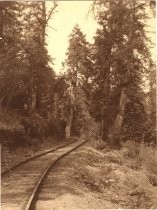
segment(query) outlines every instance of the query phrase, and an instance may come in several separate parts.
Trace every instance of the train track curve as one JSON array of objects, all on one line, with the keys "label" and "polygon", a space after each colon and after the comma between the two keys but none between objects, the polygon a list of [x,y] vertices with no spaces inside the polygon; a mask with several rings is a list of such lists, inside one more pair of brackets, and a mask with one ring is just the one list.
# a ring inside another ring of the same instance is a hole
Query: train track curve
[{"label": "train track curve", "polygon": [[72,140],[67,143],[57,147],[53,149],[46,150],[44,151],[39,154],[35,155],[32,157],[26,159],[22,161],[7,169],[2,172],[1,171],[1,176],[3,176],[16,169],[20,166],[23,165],[23,164],[28,162],[39,157],[51,152],[53,152],[59,149],[69,145],[70,144],[74,142],[74,140]]},{"label": "train track curve", "polygon": [[72,142],[65,146],[58,149],[44,154],[38,157],[28,161],[23,164],[22,164],[14,170],[7,172],[2,178],[1,183],[2,181],[1,190],[2,195],[1,198],[1,202],[2,210],[34,210],[35,206],[36,200],[40,191],[41,186],[48,174],[51,169],[59,160],[63,158],[71,152],[87,142],[89,140],[82,140],[80,141]]}]

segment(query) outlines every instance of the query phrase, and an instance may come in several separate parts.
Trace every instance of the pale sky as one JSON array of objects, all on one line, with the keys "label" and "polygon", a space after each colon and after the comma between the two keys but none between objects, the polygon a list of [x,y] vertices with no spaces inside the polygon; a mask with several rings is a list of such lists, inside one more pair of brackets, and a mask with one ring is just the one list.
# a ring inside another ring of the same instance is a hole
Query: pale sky
[{"label": "pale sky", "polygon": [[[54,64],[55,64],[53,67],[56,72],[60,71],[62,67],[61,63],[65,60],[66,56],[65,54],[67,50],[69,43],[68,44],[69,38],[70,33],[71,34],[72,30],[77,23],[80,27],[82,31],[86,36],[87,41],[91,42],[92,44],[92,39],[95,34],[96,30],[98,26],[92,15],[93,14],[88,15],[88,12],[91,8],[92,1],[58,1],[58,6],[56,9],[57,11],[53,16],[49,23],[49,25],[56,29],[57,31],[54,30],[50,28],[48,28],[47,35],[48,33],[47,41],[49,54],[53,57],[55,58]],[[53,2],[49,2],[50,6],[52,4],[53,6]]]},{"label": "pale sky", "polygon": [[[55,58],[53,67],[56,73],[60,72],[62,68],[62,64],[61,63],[65,61],[67,49],[69,44],[69,35],[71,34],[72,30],[77,23],[80,27],[83,33],[86,34],[86,38],[91,44],[93,41],[93,37],[95,34],[96,30],[98,27],[98,25],[94,19],[93,15],[88,13],[91,8],[92,1],[82,1],[73,1],[61,0],[59,1],[58,2],[58,7],[56,8],[56,12],[52,17],[52,18],[49,22],[49,26],[50,26],[57,30],[53,30],[52,28],[48,27],[47,34],[47,41],[49,54],[54,58]],[[154,20],[150,19],[147,24],[151,27],[147,27],[150,32],[155,31],[155,18]],[[151,38],[154,43],[156,39],[156,35],[155,33],[151,33],[149,32],[148,36],[151,37]],[[156,54],[155,47],[155,46],[151,49],[151,53],[155,59]],[[54,5],[52,1],[47,2],[48,6]],[[149,12],[151,12],[150,9]]]}]

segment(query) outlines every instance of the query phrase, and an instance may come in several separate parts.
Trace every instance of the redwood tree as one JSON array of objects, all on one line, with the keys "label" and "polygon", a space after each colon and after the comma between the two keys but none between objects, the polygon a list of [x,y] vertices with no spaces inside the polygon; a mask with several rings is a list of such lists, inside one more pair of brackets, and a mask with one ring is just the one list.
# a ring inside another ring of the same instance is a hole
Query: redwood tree
[{"label": "redwood tree", "polygon": [[[97,19],[100,26],[96,34],[94,47],[94,59],[95,67],[94,75],[96,79],[97,86],[101,91],[101,99],[100,103],[101,109],[102,135],[102,139],[105,141],[109,141],[113,145],[120,145],[119,137],[125,111],[125,107],[129,98],[136,95],[141,96],[142,90],[143,77],[148,73],[150,57],[147,45],[148,40],[145,31],[145,24],[144,20],[146,19],[145,10],[145,4],[137,0],[133,1],[123,0],[101,0],[99,1],[95,1],[95,6],[97,13]],[[118,89],[120,91],[119,98],[119,102],[111,106],[110,101],[112,93],[114,89]],[[115,119],[112,125],[109,125],[110,117],[113,106],[117,113],[117,117],[115,114]]]}]

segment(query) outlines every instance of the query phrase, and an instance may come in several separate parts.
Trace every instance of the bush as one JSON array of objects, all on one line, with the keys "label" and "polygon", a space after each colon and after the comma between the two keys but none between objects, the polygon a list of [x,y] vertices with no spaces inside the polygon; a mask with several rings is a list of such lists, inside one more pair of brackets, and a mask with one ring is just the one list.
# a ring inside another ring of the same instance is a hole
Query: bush
[{"label": "bush", "polygon": [[135,99],[133,100],[127,104],[125,111],[125,115],[124,116],[122,129],[121,134],[121,140],[125,141],[129,139],[132,139],[137,142],[141,142],[143,141],[149,144],[156,144],[156,133],[155,129],[156,125],[155,125],[150,117],[146,112],[143,104],[138,100],[140,99]]},{"label": "bush", "polygon": [[48,123],[46,119],[45,119],[39,115],[38,114],[34,114],[26,118],[23,118],[21,121],[21,123],[24,127],[26,134],[33,138],[36,138],[43,139],[41,138],[47,135],[48,126]]},{"label": "bush", "polygon": [[25,133],[23,130],[17,130],[15,129],[12,133],[12,137],[11,135],[12,140],[12,144],[10,146],[13,148],[17,148],[22,146],[26,146],[29,145],[30,139]]},{"label": "bush", "polygon": [[94,140],[93,143],[95,148],[99,150],[102,150],[107,147],[107,143],[103,141],[100,139],[96,140]]},{"label": "bush", "polygon": [[14,110],[14,111],[0,107],[0,128],[7,129],[9,128],[10,129],[18,128],[19,129],[21,128],[20,123],[21,116]]},{"label": "bush", "polygon": [[156,133],[157,135],[156,130],[156,123],[152,122],[151,118],[150,120],[145,123],[145,130],[144,141],[149,144],[155,145],[157,143],[156,136],[157,136]]},{"label": "bush", "polygon": [[1,143],[4,145],[9,145],[7,146],[11,149],[17,148],[21,146],[25,146],[28,145],[30,141],[29,137],[28,137],[23,129],[20,129],[16,128],[12,129],[8,128],[9,129],[4,128],[2,129],[1,127],[0,131],[0,135]]},{"label": "bush", "polygon": [[42,139],[44,137],[52,136],[57,139],[63,138],[65,137],[65,133],[66,121],[62,119],[57,119],[52,116],[48,119],[46,119],[36,114],[34,114],[29,117],[25,118],[21,121],[21,123],[24,127],[25,131],[30,137],[34,138],[38,138]]},{"label": "bush", "polygon": [[65,138],[65,132],[66,122],[62,119],[56,120],[58,119],[54,118],[51,116],[48,121],[48,132],[47,132],[50,137],[51,135],[58,139],[63,138]]},{"label": "bush", "polygon": [[136,159],[139,165],[141,165],[145,168],[151,173],[157,174],[157,148],[155,147],[150,146],[143,142],[141,143],[136,142],[132,141],[128,141],[124,144],[128,149],[128,153],[127,153],[129,157]]}]

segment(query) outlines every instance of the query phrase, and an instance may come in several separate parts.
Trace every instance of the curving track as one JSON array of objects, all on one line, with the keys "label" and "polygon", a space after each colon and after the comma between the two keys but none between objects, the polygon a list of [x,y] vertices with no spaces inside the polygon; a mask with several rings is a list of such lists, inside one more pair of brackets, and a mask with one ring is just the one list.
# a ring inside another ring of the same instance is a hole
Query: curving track
[{"label": "curving track", "polygon": [[10,168],[5,170],[2,172],[1,171],[1,176],[3,176],[14,170],[25,163],[32,160],[44,155],[48,153],[53,152],[59,149],[69,145],[70,144],[74,142],[74,140],[70,141],[70,142],[57,147],[58,148],[47,150],[46,150],[43,152],[39,154],[27,159],[16,164]]},{"label": "curving track", "polygon": [[5,173],[2,177],[2,183],[1,188],[2,196],[1,200],[2,210],[31,210],[35,209],[35,205],[41,185],[50,170],[57,162],[59,160],[80,146],[88,141],[89,140],[81,140],[83,141],[79,141],[71,143],[65,146],[54,151],[54,150],[50,152],[50,151],[37,157],[25,162],[12,170]]}]

